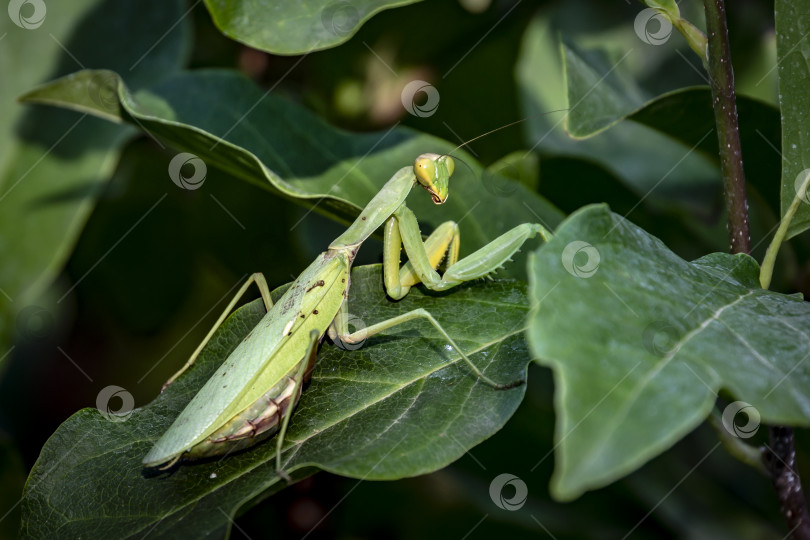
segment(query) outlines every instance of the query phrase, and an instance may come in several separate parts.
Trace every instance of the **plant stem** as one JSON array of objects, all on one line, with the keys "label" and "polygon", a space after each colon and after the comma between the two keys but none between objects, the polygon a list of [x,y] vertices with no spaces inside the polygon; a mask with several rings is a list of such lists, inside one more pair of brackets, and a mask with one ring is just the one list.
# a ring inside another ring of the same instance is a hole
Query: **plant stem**
[{"label": "plant stem", "polygon": [[798,540],[805,540],[810,538],[810,518],[802,490],[801,482],[795,462],[794,433],[792,428],[772,425],[769,429],[770,435],[770,445],[764,450],[763,455],[766,464],[771,474],[772,481],[778,496],[781,510],[786,519],[792,537]]},{"label": "plant stem", "polygon": [[[727,212],[731,253],[750,253],[750,239],[745,182],[738,125],[733,72],[730,54],[724,0],[704,0],[708,41],[708,63],[714,112],[716,121]],[[791,534],[795,539],[810,540],[810,518],[795,463],[794,433],[790,427],[770,426],[770,444],[763,453],[763,458],[768,469]]]},{"label": "plant stem", "polygon": [[718,437],[725,448],[733,457],[757,470],[765,476],[769,477],[771,473],[764,463],[762,452],[759,448],[748,444],[738,437],[731,434],[722,424],[722,417],[718,409],[714,409],[709,417],[709,422],[714,429]]},{"label": "plant stem", "polygon": [[724,0],[704,0],[708,41],[708,63],[715,120],[717,128],[727,214],[730,249],[732,253],[750,253],[750,239],[745,179],[739,134],[733,71],[731,61],[725,12]]}]

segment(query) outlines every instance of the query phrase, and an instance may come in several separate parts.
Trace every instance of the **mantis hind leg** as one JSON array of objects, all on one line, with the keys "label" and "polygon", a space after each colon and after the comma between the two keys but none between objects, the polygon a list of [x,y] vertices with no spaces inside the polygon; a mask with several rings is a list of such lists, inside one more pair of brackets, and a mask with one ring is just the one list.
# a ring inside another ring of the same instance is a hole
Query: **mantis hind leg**
[{"label": "mantis hind leg", "polygon": [[[439,228],[423,244],[416,216],[403,204],[386,223],[384,241],[384,273],[386,292],[394,299],[401,299],[407,294],[411,286],[420,282],[430,289],[437,291],[446,290],[467,281],[484,277],[498,269],[516,253],[526,240],[539,234],[547,241],[552,235],[542,225],[529,223],[522,224],[508,231],[465,258],[458,260],[460,237],[457,225],[448,221]],[[440,277],[435,269],[448,252],[446,270]],[[403,244],[409,258],[408,262],[399,269],[400,253]]]},{"label": "mantis hind leg", "polygon": [[300,396],[301,388],[304,380],[307,374],[314,366],[317,354],[317,345],[319,341],[320,335],[317,330],[310,331],[310,344],[302,360],[297,373],[293,396],[295,396],[295,402],[289,406],[285,412],[276,441],[276,474],[282,478],[287,482],[291,481],[290,476],[283,470],[281,460],[281,453],[288,425],[294,408]]},{"label": "mantis hind leg", "polygon": [[254,272],[240,288],[219,317],[211,329],[203,340],[198,346],[184,366],[169,379],[162,387],[161,393],[182,374],[193,365],[199,355],[239,301],[246,292],[250,285],[254,283],[257,285],[266,308],[269,311],[273,304],[271,297],[269,288],[263,274]]},{"label": "mantis hind leg", "polygon": [[503,390],[514,388],[523,384],[524,380],[522,379],[508,383],[498,383],[488,377],[475,365],[438,322],[428,311],[420,308],[364,328],[349,334],[345,319],[341,318],[335,320],[335,332],[337,336],[343,343],[356,344],[361,343],[366,339],[382,331],[415,319],[426,319],[459,355],[461,359],[478,378],[494,389]]}]

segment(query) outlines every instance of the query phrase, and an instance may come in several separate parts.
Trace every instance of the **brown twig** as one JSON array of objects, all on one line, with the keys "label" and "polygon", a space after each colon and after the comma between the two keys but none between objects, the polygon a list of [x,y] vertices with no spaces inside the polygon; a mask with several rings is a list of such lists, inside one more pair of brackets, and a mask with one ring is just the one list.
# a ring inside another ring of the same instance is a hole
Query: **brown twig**
[{"label": "brown twig", "polygon": [[794,435],[791,428],[779,426],[773,426],[769,428],[770,436],[770,445],[763,448],[763,459],[770,473],[780,504],[780,508],[787,521],[793,539],[802,540],[810,539],[810,518],[803,494],[800,478],[797,471],[795,460]]},{"label": "brown twig", "polygon": [[724,0],[704,0],[708,41],[708,65],[711,84],[713,107],[716,121],[724,186],[726,208],[728,216],[728,229],[731,253],[750,253],[750,239],[746,190],[738,123],[733,71],[731,61],[725,12]]},{"label": "brown twig", "polygon": [[[704,0],[708,41],[708,65],[717,130],[727,212],[730,249],[732,253],[750,253],[750,239],[745,181],[739,133],[733,74],[729,45],[724,0]],[[770,426],[770,445],[763,450],[763,460],[769,472],[791,535],[798,540],[810,540],[810,519],[795,462],[794,432],[791,428],[780,426]]]}]

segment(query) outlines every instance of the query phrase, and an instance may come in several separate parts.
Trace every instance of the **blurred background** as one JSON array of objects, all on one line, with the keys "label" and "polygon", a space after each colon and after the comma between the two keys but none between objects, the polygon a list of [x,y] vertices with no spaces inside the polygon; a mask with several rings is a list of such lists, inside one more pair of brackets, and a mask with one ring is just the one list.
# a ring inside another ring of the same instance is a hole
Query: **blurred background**
[{"label": "blurred background", "polygon": [[[457,144],[498,127],[527,117],[527,121],[472,143],[469,151],[487,166],[519,150],[534,150],[520,177],[566,214],[589,202],[607,202],[688,259],[727,248],[716,156],[698,151],[683,160],[682,144],[627,122],[586,141],[568,140],[561,125],[547,134],[557,118],[539,113],[567,107],[558,38],[596,62],[632,51],[621,69],[644,97],[705,83],[701,64],[677,32],[661,47],[642,43],[632,26],[642,4],[592,1],[432,0],[379,13],[344,45],[302,57],[269,55],[226,38],[215,27],[201,2],[188,3],[189,13],[175,29],[165,20],[147,21],[177,49],[172,62],[187,69],[234,68],[275,93],[300,103],[334,125],[350,131],[383,131],[398,122]],[[1,534],[16,536],[21,488],[45,441],[65,419],[83,407],[93,407],[99,390],[114,383],[131,391],[138,407],[148,403],[199,343],[221,308],[211,310],[245,274],[261,270],[273,287],[291,280],[344,226],[218,171],[208,175],[205,193],[175,189],[165,171],[176,152],[143,133],[123,131],[121,152],[85,174],[99,178],[72,192],[53,192],[51,203],[82,199],[90,204],[74,245],[55,247],[43,236],[33,249],[52,250],[59,263],[55,280],[39,285],[37,295],[3,321],[4,359],[0,381],[0,486]],[[547,487],[553,467],[553,382],[550,370],[532,366],[525,402],[504,429],[453,465],[432,475],[395,482],[363,482],[320,473],[253,507],[238,518],[233,537],[384,538],[485,538],[490,537],[615,538],[631,532],[633,538],[782,538],[786,532],[769,481],[720,451],[689,472],[717,439],[706,425],[627,478],[566,504],[551,501]],[[764,239],[778,217],[779,136],[772,1],[740,0],[727,5],[738,91],[757,112],[746,117],[746,103],[740,105],[745,159],[752,169],[750,199],[755,256],[761,260]],[[3,107],[14,121],[3,127],[7,150],[17,139],[46,148],[81,115],[18,104],[12,100],[25,90],[3,76]],[[104,35],[127,31],[127,22],[110,0],[105,28],[86,22],[69,31],[90,38],[84,50],[60,46],[50,68],[38,75],[38,84],[85,67],[115,69],[115,50],[101,51]],[[798,238],[781,254],[774,289],[807,292],[807,242]],[[511,512],[495,507],[488,493],[490,481],[503,471],[517,475],[528,484],[527,511]],[[432,83],[441,95],[439,113],[422,118],[406,113],[400,100],[403,87],[414,78]],[[8,213],[0,231],[6,245],[2,265],[15,272],[11,238],[21,232],[38,239],[37,222],[13,223]],[[70,133],[60,159],[78,159],[81,138],[105,137],[106,122],[87,118],[91,127]],[[374,241],[363,247],[359,264],[380,261],[380,242]],[[700,2],[681,2],[685,17],[703,27]],[[799,433],[799,468],[810,475],[807,437]],[[647,189],[668,169],[674,170],[667,184],[646,198]],[[165,192],[167,198],[140,223],[143,213]],[[5,73],[18,64],[5,49]],[[60,180],[59,166],[53,167],[53,183]]]}]

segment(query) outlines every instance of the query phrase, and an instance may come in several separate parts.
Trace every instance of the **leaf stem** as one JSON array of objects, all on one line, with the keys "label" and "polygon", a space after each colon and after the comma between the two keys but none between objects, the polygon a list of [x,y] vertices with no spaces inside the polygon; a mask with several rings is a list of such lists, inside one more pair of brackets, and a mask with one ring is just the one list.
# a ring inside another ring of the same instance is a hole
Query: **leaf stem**
[{"label": "leaf stem", "polygon": [[710,416],[709,420],[717,435],[724,447],[733,457],[757,470],[765,476],[770,476],[770,471],[765,464],[763,458],[761,450],[758,447],[747,444],[737,437],[731,435],[727,429],[722,425],[722,419],[719,411],[715,409]]},{"label": "leaf stem", "polygon": [[810,189],[810,175],[809,173],[802,183],[788,209],[781,221],[777,230],[771,242],[768,247],[760,269],[760,284],[763,289],[768,289],[771,282],[776,257],[780,247],[785,238],[791,222],[800,204],[806,200],[808,187]]},{"label": "leaf stem", "polygon": [[[750,239],[745,181],[738,125],[733,72],[730,54],[724,0],[704,0],[708,41],[708,70],[711,82],[712,98],[716,121],[727,212],[731,253],[750,253]],[[770,426],[770,444],[763,453],[764,462],[768,469],[792,538],[810,540],[810,518],[795,463],[794,433],[790,427]]]}]

